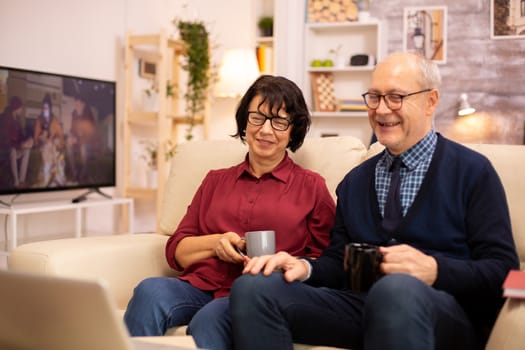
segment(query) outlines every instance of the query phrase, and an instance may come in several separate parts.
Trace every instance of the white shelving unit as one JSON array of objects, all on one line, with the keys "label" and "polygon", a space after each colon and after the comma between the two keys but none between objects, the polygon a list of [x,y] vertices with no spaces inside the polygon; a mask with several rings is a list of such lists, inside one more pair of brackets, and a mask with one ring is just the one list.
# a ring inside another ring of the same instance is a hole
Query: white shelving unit
[{"label": "white shelving unit", "polygon": [[[371,20],[364,22],[305,23],[304,28],[304,87],[305,97],[312,112],[313,120],[312,130],[316,137],[325,134],[351,135],[361,138],[366,144],[371,136],[371,132],[368,123],[366,111],[338,111],[336,106],[335,111],[325,111],[321,112],[314,109],[314,98],[312,92],[311,73],[320,72],[332,73],[335,102],[341,99],[361,99],[361,95],[367,90],[375,63],[383,57],[384,49],[382,43],[382,25],[378,20]],[[363,66],[350,66],[350,58],[354,55],[368,55],[374,58],[374,63]],[[322,61],[330,59],[333,63],[333,67],[312,67],[311,62],[317,59]],[[338,51],[338,55],[330,51]]]}]

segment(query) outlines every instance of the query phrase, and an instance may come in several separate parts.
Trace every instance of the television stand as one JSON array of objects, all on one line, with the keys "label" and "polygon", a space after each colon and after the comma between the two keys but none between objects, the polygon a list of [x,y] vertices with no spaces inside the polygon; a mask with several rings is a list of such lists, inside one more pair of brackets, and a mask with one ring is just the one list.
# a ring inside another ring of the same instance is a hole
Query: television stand
[{"label": "television stand", "polygon": [[0,205],[5,207],[8,208],[11,206],[10,204],[1,200],[0,201]]},{"label": "television stand", "polygon": [[[18,216],[39,213],[66,211],[74,212],[75,220],[74,237],[79,238],[87,231],[83,224],[85,214],[84,212],[90,208],[105,206],[120,206],[128,211],[122,211],[120,218],[121,224],[120,231],[125,232],[134,233],[134,203],[132,198],[119,198],[103,199],[98,198],[80,203],[72,203],[68,200],[47,201],[41,202],[13,204],[8,208],[4,208],[0,207],[0,214],[8,217],[10,221],[9,230],[11,234],[11,239],[6,239],[6,245],[9,240],[8,252],[14,249],[18,246]],[[116,233],[116,230],[111,232]]]},{"label": "television stand", "polygon": [[78,203],[83,201],[86,200],[88,195],[92,193],[97,193],[104,197],[108,199],[112,199],[113,198],[109,195],[103,192],[97,187],[90,189],[84,193],[72,199],[72,203]]}]

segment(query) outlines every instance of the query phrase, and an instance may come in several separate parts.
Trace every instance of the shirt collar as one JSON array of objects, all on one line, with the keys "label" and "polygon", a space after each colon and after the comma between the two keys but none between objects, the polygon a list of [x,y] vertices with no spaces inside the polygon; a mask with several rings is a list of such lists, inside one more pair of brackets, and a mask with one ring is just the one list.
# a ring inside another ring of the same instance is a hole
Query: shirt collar
[{"label": "shirt collar", "polygon": [[[433,129],[431,129],[424,138],[417,143],[399,156],[403,162],[404,166],[410,170],[416,168],[419,163],[424,159],[426,159],[432,155],[437,143],[437,135]],[[380,162],[387,168],[385,169],[390,169],[392,163],[395,156],[386,151]]]},{"label": "shirt collar", "polygon": [[[286,183],[288,179],[290,174],[292,171],[295,164],[289,156],[287,151],[285,156],[281,162],[269,173],[263,175],[262,177],[271,176],[284,183]],[[239,178],[245,174],[249,176],[254,177],[250,169],[249,164],[249,153],[247,153],[244,162],[240,165],[237,177]]]}]

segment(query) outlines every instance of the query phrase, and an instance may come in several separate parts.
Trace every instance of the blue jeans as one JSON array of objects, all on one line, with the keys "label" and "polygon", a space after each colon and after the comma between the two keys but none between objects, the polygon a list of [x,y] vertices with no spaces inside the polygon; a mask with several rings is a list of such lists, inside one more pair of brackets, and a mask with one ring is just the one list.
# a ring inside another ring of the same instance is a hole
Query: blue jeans
[{"label": "blue jeans", "polygon": [[124,316],[124,320],[131,335],[134,336],[162,336],[169,328],[188,324],[192,318],[200,309],[213,300],[213,294],[194,287],[188,283],[177,278],[153,277],[144,280],[138,284],[129,303]]},{"label": "blue jeans", "polygon": [[196,344],[199,348],[211,350],[229,350],[233,348],[231,333],[231,319],[229,309],[229,297],[218,298],[207,304],[198,311],[188,325],[187,333],[193,336]]},{"label": "blue jeans", "polygon": [[478,347],[473,326],[461,307],[451,295],[434,289],[414,277],[402,274],[387,275],[380,279],[367,294],[355,294],[346,290],[336,290],[322,287],[317,288],[299,282],[287,283],[279,272],[266,277],[261,275],[243,275],[235,281],[230,297],[230,307],[235,349],[293,349],[293,342],[315,345],[324,345],[356,349],[401,349],[405,350],[418,349],[474,349]]}]

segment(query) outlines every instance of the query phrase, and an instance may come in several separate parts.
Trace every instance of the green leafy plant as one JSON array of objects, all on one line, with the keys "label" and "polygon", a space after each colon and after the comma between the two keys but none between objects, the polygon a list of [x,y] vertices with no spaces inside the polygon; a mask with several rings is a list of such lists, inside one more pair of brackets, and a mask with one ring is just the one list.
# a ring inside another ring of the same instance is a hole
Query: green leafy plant
[{"label": "green leafy plant", "polygon": [[[158,152],[158,145],[156,141],[150,140],[142,140],[138,141],[144,146],[144,152],[141,157],[141,158],[145,160],[148,166],[153,169],[157,168]],[[164,143],[165,150],[165,161],[169,161],[175,154],[176,146],[169,140]]]},{"label": "green leafy plant", "polygon": [[272,36],[273,34],[273,17],[267,16],[265,16],[260,18],[257,24],[263,36]]},{"label": "green leafy plant", "polygon": [[176,18],[173,22],[179,32],[180,37],[186,46],[185,62],[180,66],[189,73],[184,98],[186,102],[186,111],[188,115],[190,123],[186,135],[186,139],[190,141],[193,137],[192,131],[195,124],[196,117],[204,112],[211,79],[209,71],[210,69],[210,55],[209,34],[203,22],[199,21],[184,21]]},{"label": "green leafy plant", "polygon": [[[159,91],[158,84],[156,80],[152,80],[151,85],[147,88],[145,90],[146,96],[151,97],[153,93],[158,93]],[[174,95],[174,85],[168,80],[166,84],[166,97],[173,97]]]}]

